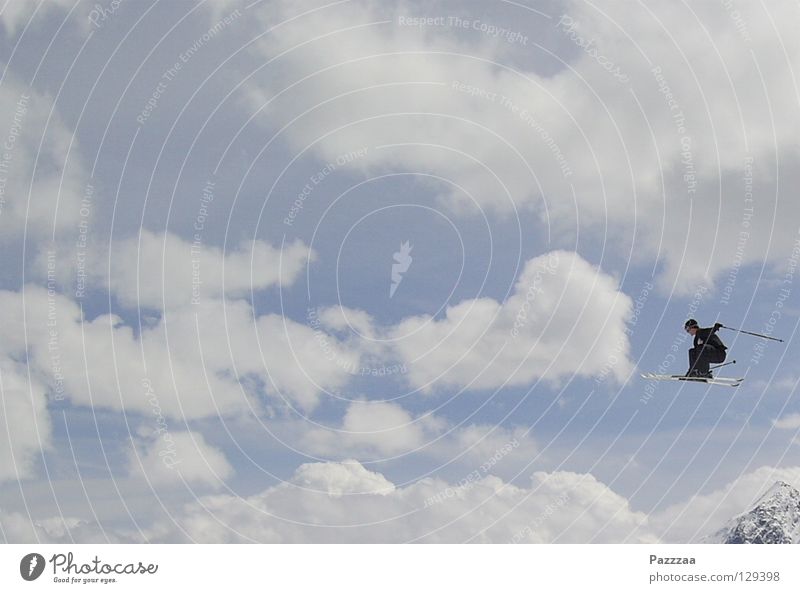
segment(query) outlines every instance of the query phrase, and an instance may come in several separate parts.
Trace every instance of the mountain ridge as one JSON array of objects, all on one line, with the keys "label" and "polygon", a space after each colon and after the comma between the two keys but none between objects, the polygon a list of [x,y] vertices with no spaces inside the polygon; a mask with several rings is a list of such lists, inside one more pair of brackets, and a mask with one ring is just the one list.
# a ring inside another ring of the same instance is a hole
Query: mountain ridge
[{"label": "mountain ridge", "polygon": [[702,540],[706,543],[742,544],[785,544],[800,543],[800,491],[784,481],[777,481],[761,496],[751,509],[732,518],[722,529]]}]

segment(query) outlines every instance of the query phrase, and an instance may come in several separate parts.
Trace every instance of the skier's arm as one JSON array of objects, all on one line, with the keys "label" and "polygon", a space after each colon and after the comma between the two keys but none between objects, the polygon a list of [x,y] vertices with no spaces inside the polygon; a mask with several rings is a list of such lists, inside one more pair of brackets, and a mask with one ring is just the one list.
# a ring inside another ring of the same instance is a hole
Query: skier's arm
[{"label": "skier's arm", "polygon": [[720,323],[715,323],[713,327],[709,333],[708,340],[714,345],[718,347],[726,350],[727,348],[716,333],[720,328],[725,327]]}]

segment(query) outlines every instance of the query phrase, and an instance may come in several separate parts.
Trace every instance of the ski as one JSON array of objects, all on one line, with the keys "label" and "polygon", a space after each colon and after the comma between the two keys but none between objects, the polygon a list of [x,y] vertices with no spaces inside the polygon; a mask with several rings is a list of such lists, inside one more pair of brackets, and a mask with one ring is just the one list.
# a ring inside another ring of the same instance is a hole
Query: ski
[{"label": "ski", "polygon": [[714,377],[710,378],[694,377],[687,377],[683,375],[667,375],[651,373],[642,373],[641,376],[646,379],[655,380],[662,380],[683,381],[704,383],[714,385],[720,385],[732,387],[737,387],[743,382],[744,378],[733,378],[723,377],[718,378]]}]

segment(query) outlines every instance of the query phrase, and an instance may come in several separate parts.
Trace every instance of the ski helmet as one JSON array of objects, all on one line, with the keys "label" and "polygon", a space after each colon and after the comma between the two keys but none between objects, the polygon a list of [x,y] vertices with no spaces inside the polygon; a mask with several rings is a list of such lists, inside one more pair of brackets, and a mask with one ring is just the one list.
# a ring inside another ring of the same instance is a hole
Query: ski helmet
[{"label": "ski helmet", "polygon": [[699,327],[698,322],[694,319],[689,319],[685,322],[684,327],[684,329],[687,330],[693,327]]}]

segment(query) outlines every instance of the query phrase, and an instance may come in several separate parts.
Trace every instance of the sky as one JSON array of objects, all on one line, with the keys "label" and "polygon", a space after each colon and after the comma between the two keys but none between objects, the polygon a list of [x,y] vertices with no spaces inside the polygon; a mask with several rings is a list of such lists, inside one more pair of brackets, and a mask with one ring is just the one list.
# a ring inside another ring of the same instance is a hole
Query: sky
[{"label": "sky", "polygon": [[[794,2],[509,2],[146,0],[6,0],[0,9],[0,393],[0,542],[370,542],[625,543],[698,541],[747,509],[779,479],[800,487],[800,405],[796,403],[800,208],[794,189],[798,173],[800,9]],[[723,328],[730,364],[716,374],[745,380],[739,388],[646,380],[640,373],[685,373],[691,338],[682,329],[689,317],[783,340],[765,340]]]}]

